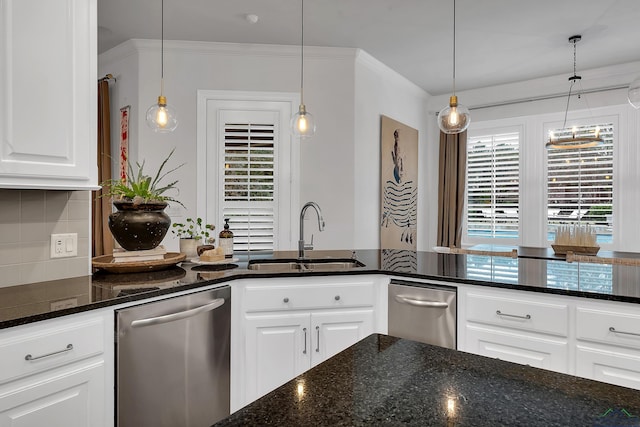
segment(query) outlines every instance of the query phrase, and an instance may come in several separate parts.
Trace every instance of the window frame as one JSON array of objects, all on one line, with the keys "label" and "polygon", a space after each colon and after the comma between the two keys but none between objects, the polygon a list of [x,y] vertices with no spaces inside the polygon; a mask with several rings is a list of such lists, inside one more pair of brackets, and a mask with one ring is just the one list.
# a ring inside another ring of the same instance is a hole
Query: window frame
[{"label": "window frame", "polygon": [[469,139],[484,136],[512,133],[517,133],[519,140],[518,181],[519,179],[518,202],[518,238],[500,238],[469,236],[468,229],[468,191],[469,187],[468,178],[468,168],[466,168],[465,175],[465,187],[462,246],[481,244],[500,245],[511,245],[516,246],[520,245],[522,233],[521,227],[522,219],[522,213],[521,205],[522,197],[521,193],[522,171],[522,154],[524,131],[524,127],[520,124],[499,124],[493,121],[486,121],[488,122],[479,123],[472,128],[470,127],[467,133],[467,151],[469,146],[468,143]]},{"label": "window frame", "polygon": [[[548,130],[563,127],[565,110],[552,113],[540,112],[556,105],[551,102],[541,101],[535,105],[525,104],[512,106],[510,117],[499,118],[505,114],[504,107],[488,107],[474,114],[476,120],[471,123],[468,134],[474,136],[485,134],[491,129],[507,128],[511,126],[520,126],[523,132],[520,148],[520,235],[518,242],[514,242],[513,246],[550,247],[551,242],[547,240],[547,150],[545,146],[548,139]],[[640,117],[626,104],[613,104],[582,110],[570,111],[567,118],[567,127],[584,123],[611,122],[614,126],[613,179],[613,243],[600,243],[601,250],[610,250],[640,252],[636,237],[640,232],[640,224],[631,213],[640,210],[640,200],[636,196],[635,183],[640,182],[640,170],[637,166],[640,161],[640,147],[637,143],[637,139],[640,135]],[[463,246],[470,246],[475,244],[506,245],[505,239],[484,239],[480,242],[467,236],[466,193],[463,223]],[[533,114],[518,115],[518,112],[529,112]]]},{"label": "window frame", "polygon": [[220,216],[219,202],[221,198],[219,181],[220,177],[219,170],[211,167],[211,165],[218,165],[225,160],[220,158],[218,141],[219,135],[219,110],[224,109],[246,109],[250,111],[270,111],[276,109],[280,110],[279,128],[280,136],[276,155],[278,164],[278,190],[277,209],[278,215],[275,219],[278,234],[274,238],[275,245],[274,250],[292,250],[297,248],[296,231],[296,213],[299,205],[300,181],[300,151],[299,144],[295,143],[289,127],[290,118],[299,103],[299,93],[213,90],[197,90],[197,119],[196,180],[195,185],[198,196],[196,202],[196,215],[216,225],[216,235],[222,228],[224,221]]}]

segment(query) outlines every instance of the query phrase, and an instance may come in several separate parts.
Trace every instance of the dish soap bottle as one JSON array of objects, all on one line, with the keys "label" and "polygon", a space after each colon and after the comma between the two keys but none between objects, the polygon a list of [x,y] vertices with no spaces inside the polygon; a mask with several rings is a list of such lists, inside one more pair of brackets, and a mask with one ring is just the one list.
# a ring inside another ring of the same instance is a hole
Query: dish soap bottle
[{"label": "dish soap bottle", "polygon": [[231,258],[233,255],[233,232],[229,228],[228,220],[229,221],[228,217],[225,221],[224,228],[219,234],[219,245],[224,251],[225,258]]}]

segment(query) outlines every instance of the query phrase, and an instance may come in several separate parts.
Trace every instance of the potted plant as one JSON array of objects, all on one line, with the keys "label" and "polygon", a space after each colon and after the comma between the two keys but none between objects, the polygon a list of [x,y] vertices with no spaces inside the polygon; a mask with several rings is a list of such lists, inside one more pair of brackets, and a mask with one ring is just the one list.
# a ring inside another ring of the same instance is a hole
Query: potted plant
[{"label": "potted plant", "polygon": [[158,246],[165,236],[171,224],[171,220],[164,210],[169,202],[174,202],[184,206],[181,202],[165,194],[170,190],[176,190],[177,180],[166,184],[161,184],[162,180],[169,174],[180,168],[183,164],[164,172],[165,166],[175,150],[174,148],[161,164],[153,178],[144,172],[145,160],[141,164],[136,161],[136,173],[129,162],[126,180],[109,180],[102,184],[107,190],[103,196],[111,197],[117,211],[109,215],[108,221],[109,227],[116,241],[125,249],[131,251],[152,249]]},{"label": "potted plant", "polygon": [[202,246],[212,245],[215,239],[213,236],[214,225],[210,224],[205,224],[201,217],[196,219],[186,218],[184,223],[172,223],[172,233],[180,238],[180,252],[185,253],[188,258],[198,256],[198,248]]}]

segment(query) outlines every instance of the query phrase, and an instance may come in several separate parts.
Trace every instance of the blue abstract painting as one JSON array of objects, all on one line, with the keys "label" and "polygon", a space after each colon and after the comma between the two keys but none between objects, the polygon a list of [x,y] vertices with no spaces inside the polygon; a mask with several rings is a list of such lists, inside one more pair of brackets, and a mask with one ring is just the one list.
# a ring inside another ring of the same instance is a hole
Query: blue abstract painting
[{"label": "blue abstract painting", "polygon": [[418,167],[418,131],[386,116],[381,116],[381,223],[380,240],[382,249],[406,249],[417,250],[417,197]]}]

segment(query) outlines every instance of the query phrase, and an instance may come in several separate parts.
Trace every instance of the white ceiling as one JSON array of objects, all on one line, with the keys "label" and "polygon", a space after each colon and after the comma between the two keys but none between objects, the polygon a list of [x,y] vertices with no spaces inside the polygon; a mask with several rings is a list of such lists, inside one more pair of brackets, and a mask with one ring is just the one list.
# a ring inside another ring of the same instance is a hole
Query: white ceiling
[{"label": "white ceiling", "polygon": [[[573,66],[573,50],[567,39],[577,33],[583,37],[577,48],[577,71],[640,60],[640,0],[456,0],[456,84],[458,91],[566,73],[570,76]],[[449,93],[452,85],[453,0],[305,0],[305,46],[360,47],[433,95]],[[295,45],[300,45],[300,0],[165,0],[165,39]],[[99,51],[103,52],[130,38],[160,39],[161,0],[98,0]],[[259,15],[258,23],[250,24],[245,18],[247,14]]]}]

